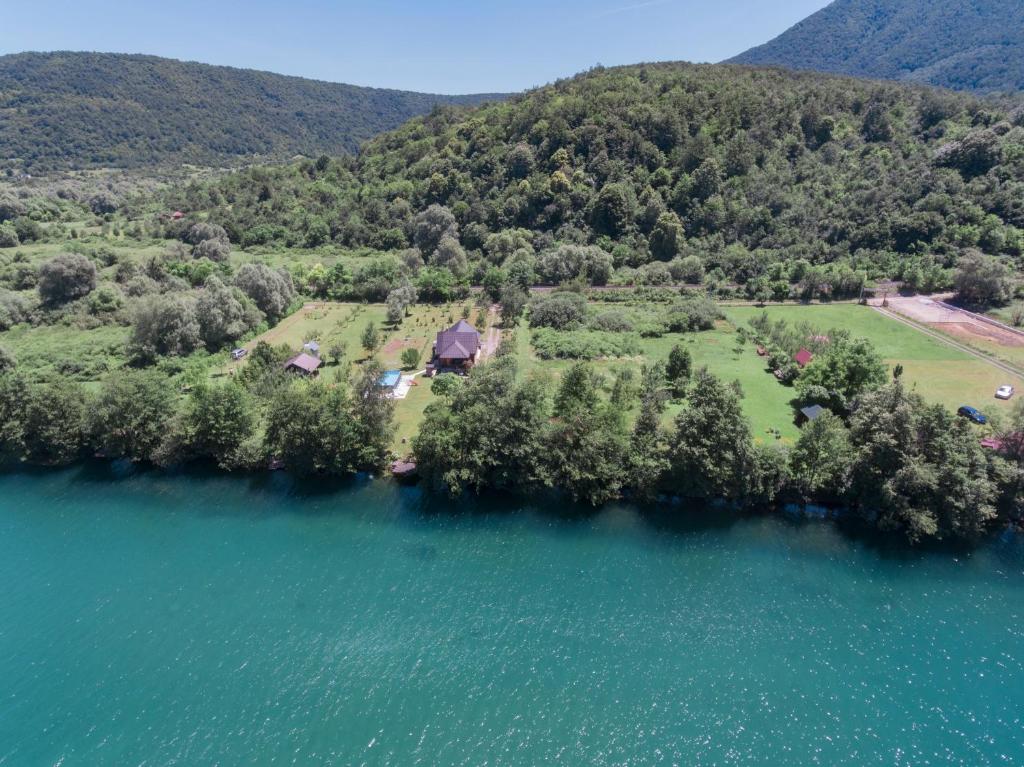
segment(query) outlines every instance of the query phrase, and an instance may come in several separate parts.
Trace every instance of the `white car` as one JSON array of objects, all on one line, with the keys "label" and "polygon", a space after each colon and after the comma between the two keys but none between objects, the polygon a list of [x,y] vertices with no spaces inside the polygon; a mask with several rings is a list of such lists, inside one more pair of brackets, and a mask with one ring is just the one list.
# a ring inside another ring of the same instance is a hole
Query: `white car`
[{"label": "white car", "polygon": [[1014,395],[1014,387],[1009,385],[1003,385],[998,388],[996,392],[995,397],[1002,400],[1008,400]]}]

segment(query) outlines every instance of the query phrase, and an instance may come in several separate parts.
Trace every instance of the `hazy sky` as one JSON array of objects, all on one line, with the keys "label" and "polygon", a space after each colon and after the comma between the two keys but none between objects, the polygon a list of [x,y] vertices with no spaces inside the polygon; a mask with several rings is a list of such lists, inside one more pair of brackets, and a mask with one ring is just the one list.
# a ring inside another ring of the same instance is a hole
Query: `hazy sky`
[{"label": "hazy sky", "polygon": [[575,73],[597,63],[607,65],[666,60],[719,61],[769,39],[826,4],[829,0],[520,0],[514,3],[485,0],[311,0],[227,2],[210,0],[4,0],[0,28],[0,54],[32,50],[86,50],[143,53],[278,72],[340,82],[446,93],[516,91]]}]

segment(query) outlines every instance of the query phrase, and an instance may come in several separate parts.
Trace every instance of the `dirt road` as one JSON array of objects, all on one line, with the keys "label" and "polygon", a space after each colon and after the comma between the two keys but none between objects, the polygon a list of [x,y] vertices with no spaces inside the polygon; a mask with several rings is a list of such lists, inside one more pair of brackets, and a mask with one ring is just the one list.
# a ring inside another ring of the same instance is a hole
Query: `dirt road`
[{"label": "dirt road", "polygon": [[[1024,333],[980,317],[970,312],[957,308],[946,303],[947,295],[935,296],[893,297],[886,299],[887,308],[892,314],[900,315],[917,323],[929,326],[936,326],[937,330],[968,342],[975,341],[983,341],[1006,347],[1024,347]],[[874,300],[869,303],[879,309],[881,301]]]}]

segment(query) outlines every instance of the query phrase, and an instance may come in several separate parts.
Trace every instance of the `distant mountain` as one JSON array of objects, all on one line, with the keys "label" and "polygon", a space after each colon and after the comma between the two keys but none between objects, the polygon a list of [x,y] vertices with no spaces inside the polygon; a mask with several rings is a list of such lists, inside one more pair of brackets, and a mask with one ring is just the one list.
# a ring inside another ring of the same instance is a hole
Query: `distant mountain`
[{"label": "distant mountain", "polygon": [[60,52],[16,54],[0,57],[0,169],[12,166],[35,172],[58,169],[98,167],[132,167],[172,163],[229,164],[257,156],[267,159],[354,152],[362,142],[441,105],[474,105],[499,95],[446,96],[352,86],[261,72],[138,55]]},{"label": "distant mountain", "polygon": [[1024,91],[1024,2],[1020,0],[837,0],[768,43],[752,49],[730,60],[734,63],[754,65],[773,65],[874,78],[900,80],[977,92]]}]

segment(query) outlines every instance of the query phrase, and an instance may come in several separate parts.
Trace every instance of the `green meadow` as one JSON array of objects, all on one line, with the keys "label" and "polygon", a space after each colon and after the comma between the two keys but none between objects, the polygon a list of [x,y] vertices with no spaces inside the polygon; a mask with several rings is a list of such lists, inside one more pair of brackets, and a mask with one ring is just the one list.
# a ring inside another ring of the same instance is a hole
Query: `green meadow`
[{"label": "green meadow", "polygon": [[1012,404],[994,399],[994,392],[1000,385],[1009,384],[1024,392],[1024,380],[1001,371],[985,361],[933,338],[907,325],[892,319],[869,307],[853,304],[773,306],[763,309],[755,307],[725,307],[726,315],[733,324],[744,324],[765,310],[772,319],[783,318],[790,322],[806,321],[824,333],[833,328],[848,330],[852,335],[870,339],[884,360],[892,367],[903,365],[904,380],[927,400],[955,409],[964,404],[972,405],[988,413],[1006,411]]}]

